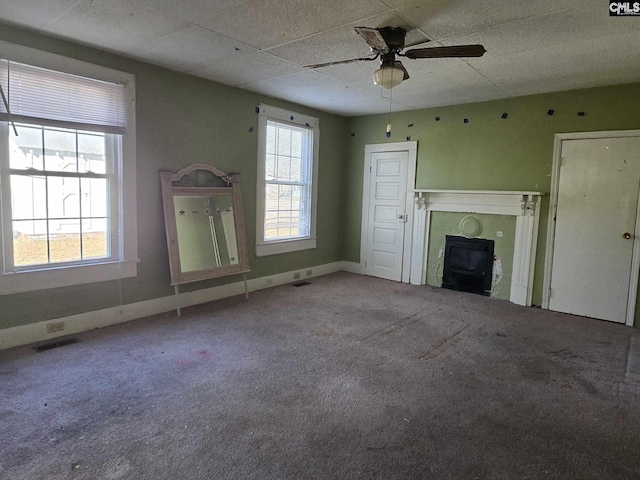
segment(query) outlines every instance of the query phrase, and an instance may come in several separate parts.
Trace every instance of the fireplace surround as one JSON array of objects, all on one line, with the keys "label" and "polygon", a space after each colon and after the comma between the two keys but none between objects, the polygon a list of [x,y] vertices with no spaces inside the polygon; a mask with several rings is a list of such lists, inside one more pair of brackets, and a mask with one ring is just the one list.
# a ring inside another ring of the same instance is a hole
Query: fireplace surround
[{"label": "fireplace surround", "polygon": [[431,212],[437,211],[504,215],[516,216],[516,228],[514,246],[513,269],[511,277],[510,301],[517,304],[530,306],[532,301],[534,265],[535,261],[540,211],[540,199],[544,194],[540,192],[518,191],[449,190],[448,190],[418,189],[409,192],[413,197],[414,203],[412,237],[410,259],[410,283],[423,286],[426,282],[427,258]]}]

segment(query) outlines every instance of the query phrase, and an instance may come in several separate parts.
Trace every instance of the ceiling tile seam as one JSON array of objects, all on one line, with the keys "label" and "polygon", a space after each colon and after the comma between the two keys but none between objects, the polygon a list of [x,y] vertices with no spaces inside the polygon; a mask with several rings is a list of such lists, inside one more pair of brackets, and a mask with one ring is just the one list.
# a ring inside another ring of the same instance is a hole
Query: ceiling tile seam
[{"label": "ceiling tile seam", "polygon": [[397,7],[393,7],[395,6],[389,4],[388,1],[389,0],[378,0],[385,5],[390,9],[394,9]]},{"label": "ceiling tile seam", "polygon": [[[369,91],[361,88],[352,83],[336,79],[336,77],[316,71],[317,73],[326,77],[332,80],[341,82],[345,88],[351,88],[361,93],[363,93],[369,96],[377,97],[379,95],[375,95]],[[321,88],[317,91],[329,90],[335,87],[327,87],[325,88]],[[382,97],[385,98],[387,97]]]},{"label": "ceiling tile seam", "polygon": [[[26,27],[20,24],[13,24],[26,30],[39,33],[47,37],[71,43],[75,45],[89,48],[97,50],[101,52],[131,60],[167,70],[181,74],[197,76],[192,73],[193,71],[178,70],[178,69],[157,64],[144,57],[135,54],[127,53],[107,47],[90,43],[80,40],[71,38],[47,31],[39,29]],[[240,54],[235,58],[241,58]],[[198,78],[206,78],[204,77],[198,76]],[[215,80],[206,79],[214,82]],[[4,23],[0,21],[0,25]],[[12,23],[3,22],[8,24]]]},{"label": "ceiling tile seam", "polygon": [[[128,53],[101,45],[91,43],[81,40],[65,36],[52,32],[41,29],[26,27],[22,24],[13,24],[22,29],[40,34],[47,38],[58,40],[71,44],[92,49],[104,53],[124,58],[133,60],[160,68],[175,71],[181,73],[185,73],[178,70],[168,68],[156,64],[147,59]],[[37,49],[42,50],[42,47]]]},{"label": "ceiling tile seam", "polygon": [[[75,38],[53,33],[46,29],[52,25],[69,12],[85,1],[86,0],[79,0],[73,6],[67,9],[54,20],[46,24],[40,31],[47,35],[67,41],[89,46],[100,50],[135,59],[138,58],[132,55],[128,55],[124,52],[108,48],[102,45],[85,42]],[[168,19],[179,22],[182,26],[182,27],[169,33],[154,38],[140,45],[142,47],[148,47],[154,42],[160,39],[176,33],[190,24],[192,22],[187,22],[176,17],[139,3],[134,0],[127,0],[129,3],[137,5],[143,8],[154,12]],[[160,66],[147,60],[141,60],[153,65]]]},{"label": "ceiling tile seam", "polygon": [[[138,0],[128,0],[132,3],[134,3],[142,7],[152,10],[165,16],[171,17],[175,19],[184,23],[192,24],[203,28],[207,28],[195,22],[187,21],[181,19],[176,16],[169,13],[165,11],[142,3]],[[237,2],[222,8],[217,9],[217,11],[223,11],[234,7],[242,3],[246,3],[246,0],[238,0]],[[204,20],[205,22],[215,16],[211,16]]]},{"label": "ceiling tile seam", "polygon": [[472,65],[467,61],[463,59],[463,62],[467,65],[491,84],[498,88],[498,89],[504,93],[509,97],[513,97],[513,94],[504,87],[489,78]]},{"label": "ceiling tile seam", "polygon": [[[276,45],[271,46],[260,50],[266,52],[270,50],[285,46],[301,41],[305,40],[327,33],[349,26],[355,23],[357,23],[352,21],[334,27],[303,36],[293,40],[289,41]],[[393,8],[385,11],[357,20],[357,22],[365,22],[372,19],[384,14],[394,11]]]},{"label": "ceiling tile seam", "polygon": [[246,52],[249,53],[253,53],[261,50],[257,48],[245,43],[223,34],[215,31],[209,28],[203,26],[196,23],[193,23],[189,22],[193,25],[208,31],[215,34],[215,35],[219,36],[250,49],[250,52]]},{"label": "ceiling tile seam", "polygon": [[311,70],[317,73],[324,76],[332,80],[338,81],[349,87],[354,88],[360,91],[370,93],[370,92],[359,87],[355,84],[351,82],[340,80],[338,78],[320,71],[316,69]]},{"label": "ceiling tile seam", "polygon": [[[287,76],[299,74],[304,72],[304,70],[300,72],[296,72],[284,75],[277,75],[270,77],[261,78],[259,80],[232,85],[239,88],[260,81],[266,81],[287,77]],[[250,52],[253,53],[263,53],[288,64],[293,66],[300,67],[293,62],[283,59],[269,52],[263,51]],[[240,55],[232,59],[235,60],[243,57],[246,55]],[[201,70],[209,67],[203,67],[198,69]],[[192,73],[198,71],[194,70]]]},{"label": "ceiling tile seam", "polygon": [[[391,91],[387,90],[380,86],[380,93],[375,94],[371,91],[362,88],[353,83],[340,80],[338,80],[342,83],[347,87],[354,89],[371,97],[376,98],[382,98],[386,100],[390,99],[400,105],[410,108],[409,106],[399,101],[394,100],[388,96],[383,93]],[[330,79],[337,80],[335,77],[321,72],[316,72],[325,76]],[[328,87],[326,88],[320,89],[320,91],[324,90],[328,90],[333,87]]]},{"label": "ceiling tile seam", "polygon": [[[269,53],[278,58],[286,61],[286,59],[270,52],[270,50],[276,49],[280,47],[288,45],[320,35],[334,31],[356,23],[357,22],[350,22],[345,24],[318,32],[304,36],[294,40],[269,47],[265,49],[258,49],[263,52]],[[434,41],[434,37],[416,26],[413,22],[409,21],[397,12],[397,9],[391,8],[389,10],[358,20],[364,22],[377,17],[383,14],[392,12],[412,27],[411,30],[415,30],[427,37],[426,41],[420,43],[430,43]],[[303,68],[307,66],[293,62],[288,62]],[[411,45],[412,47],[419,44]]]},{"label": "ceiling tile seam", "polygon": [[[129,0],[133,3],[145,8],[156,12],[164,16],[169,17],[177,21],[182,23],[186,26],[194,26],[208,31],[216,35],[248,48],[251,50],[250,53],[260,50],[245,43],[211,29],[197,23],[183,20],[175,16],[163,11],[141,3],[135,0]],[[149,45],[159,40],[167,37],[176,33],[181,30],[177,30],[166,35],[157,38],[150,42]],[[229,8],[244,2],[240,1],[238,3],[225,8]],[[79,3],[84,0],[79,0]],[[241,54],[237,57],[243,56]]]},{"label": "ceiling tile seam", "polygon": [[[364,91],[368,93],[372,96],[376,98],[382,98],[382,99],[390,101],[404,107],[408,108],[412,108],[411,106],[401,101],[394,99],[391,93],[391,90],[387,90],[382,87],[380,87],[380,94],[374,94],[368,91],[364,90]],[[389,92],[389,95],[385,95],[385,92]]]},{"label": "ceiling tile seam", "polygon": [[[540,52],[546,50],[548,50],[561,45],[567,47],[574,45],[580,45],[584,43],[584,40],[579,40],[574,39],[569,41],[564,40],[557,43],[553,43],[543,46],[534,47],[528,48],[524,48],[516,50],[510,50],[497,56],[498,57],[517,54],[522,53],[535,51]],[[611,37],[620,37],[621,35],[618,31],[610,33],[605,33],[601,35],[595,36],[590,36],[588,41],[594,41]],[[564,49],[569,50],[568,47]],[[451,37],[452,39],[456,37]]]},{"label": "ceiling tile seam", "polygon": [[459,37],[471,35],[484,32],[498,27],[518,22],[525,20],[529,20],[533,18],[537,18],[546,16],[551,14],[558,13],[569,10],[573,10],[573,7],[564,7],[558,9],[547,11],[543,13],[537,14],[497,23],[486,27],[456,35],[445,37],[437,38],[437,40],[451,40]]},{"label": "ceiling tile seam", "polygon": [[[171,67],[163,66],[141,56],[142,57],[134,57],[144,62],[152,64],[164,68],[181,73],[193,74],[195,72],[206,68],[210,68],[210,64],[200,64],[196,67],[192,69],[178,69]],[[260,52],[252,47],[248,47],[252,49],[252,50],[240,53],[232,56],[222,62],[216,60],[212,60],[217,64],[224,63],[227,61],[235,60]],[[166,36],[163,36],[147,44],[146,47],[147,48],[151,47],[156,41],[166,38]]]},{"label": "ceiling tile seam", "polygon": [[434,41],[435,37],[427,32],[416,24],[409,20],[400,13],[398,8],[396,8],[392,10],[396,16],[400,18],[404,21],[410,26],[412,27],[411,29],[407,31],[407,33],[410,31],[416,30],[417,31],[429,39],[429,41]]},{"label": "ceiling tile seam", "polygon": [[[243,84],[242,85],[244,86],[264,81],[276,79],[281,78],[286,78],[301,74],[302,73],[306,73],[303,71],[301,72],[296,72],[271,78],[272,79],[263,79],[257,80]],[[239,88],[243,88],[239,85],[238,86]]]},{"label": "ceiling tile seam", "polygon": [[85,0],[77,0],[76,2],[71,5],[53,19],[45,24],[42,28],[37,30],[44,31],[49,27],[58,20],[65,15],[70,11],[77,7],[77,6]]}]

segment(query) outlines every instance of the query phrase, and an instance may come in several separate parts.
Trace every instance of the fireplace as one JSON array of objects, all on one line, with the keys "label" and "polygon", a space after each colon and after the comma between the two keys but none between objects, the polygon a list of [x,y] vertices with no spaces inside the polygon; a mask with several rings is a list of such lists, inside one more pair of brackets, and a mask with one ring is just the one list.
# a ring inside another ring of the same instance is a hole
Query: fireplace
[{"label": "fireplace", "polygon": [[442,287],[454,290],[469,292],[489,296],[491,289],[494,248],[493,240],[447,235],[446,238]]}]

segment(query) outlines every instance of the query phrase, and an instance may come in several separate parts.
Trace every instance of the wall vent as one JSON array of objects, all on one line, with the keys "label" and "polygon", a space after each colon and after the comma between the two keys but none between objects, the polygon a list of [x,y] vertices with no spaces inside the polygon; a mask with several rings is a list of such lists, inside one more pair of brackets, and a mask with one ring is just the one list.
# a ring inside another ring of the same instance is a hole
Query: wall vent
[{"label": "wall vent", "polygon": [[61,340],[57,341],[39,345],[35,347],[35,351],[41,352],[77,343],[80,341],[75,338],[68,338]]}]

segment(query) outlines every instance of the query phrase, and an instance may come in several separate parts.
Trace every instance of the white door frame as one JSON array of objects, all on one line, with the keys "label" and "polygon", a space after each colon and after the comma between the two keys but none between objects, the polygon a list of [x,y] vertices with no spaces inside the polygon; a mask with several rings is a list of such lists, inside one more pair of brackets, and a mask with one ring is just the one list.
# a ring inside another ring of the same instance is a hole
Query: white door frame
[{"label": "white door frame", "polygon": [[[577,133],[563,133],[555,135],[554,144],[553,162],[551,176],[551,185],[546,244],[542,307],[549,310],[555,236],[555,221],[559,191],[559,182],[562,147],[562,141],[567,140],[594,139],[636,137],[640,137],[640,130],[621,131],[583,132]],[[640,197],[639,195],[637,210],[633,247],[631,272],[626,319],[625,324],[633,327],[637,297],[638,279],[640,272]]]},{"label": "white door frame", "polygon": [[417,141],[377,144],[365,145],[365,153],[363,179],[362,220],[361,233],[360,266],[362,272],[367,274],[367,267],[365,267],[366,255],[369,245],[368,233],[369,229],[369,207],[371,158],[373,153],[386,152],[408,152],[407,187],[405,194],[405,212],[407,219],[404,228],[404,237],[401,281],[409,284],[412,240],[413,216],[413,191],[415,184],[417,157]]}]

